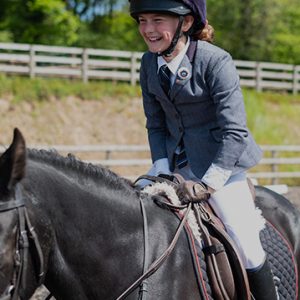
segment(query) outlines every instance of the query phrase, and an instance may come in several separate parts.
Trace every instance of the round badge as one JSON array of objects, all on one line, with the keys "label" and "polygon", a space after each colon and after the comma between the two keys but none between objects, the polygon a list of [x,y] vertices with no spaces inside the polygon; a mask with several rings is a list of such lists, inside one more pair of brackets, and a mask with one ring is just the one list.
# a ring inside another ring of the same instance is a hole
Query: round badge
[{"label": "round badge", "polygon": [[190,72],[189,71],[186,67],[181,67],[178,71],[178,77],[183,80],[187,78],[188,78]]}]

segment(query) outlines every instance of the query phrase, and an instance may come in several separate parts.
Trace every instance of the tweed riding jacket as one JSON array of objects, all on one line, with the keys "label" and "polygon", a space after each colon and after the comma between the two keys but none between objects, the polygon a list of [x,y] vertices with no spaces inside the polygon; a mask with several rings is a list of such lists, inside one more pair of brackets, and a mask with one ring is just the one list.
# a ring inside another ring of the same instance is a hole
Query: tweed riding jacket
[{"label": "tweed riding jacket", "polygon": [[205,173],[212,163],[219,167],[230,171],[234,174],[247,169],[257,164],[262,156],[261,150],[255,142],[246,125],[246,116],[243,98],[239,83],[239,78],[231,56],[225,51],[209,43],[202,41],[192,41],[190,46],[178,69],[177,76],[168,97],[164,92],[160,84],[157,72],[157,55],[147,51],[142,58],[140,74],[140,80],[142,89],[144,110],[147,120],[146,125],[151,152],[153,162],[162,158],[168,158],[171,171],[175,169],[174,160],[175,150],[179,144],[183,140],[188,161],[193,172],[197,177],[202,178]]}]

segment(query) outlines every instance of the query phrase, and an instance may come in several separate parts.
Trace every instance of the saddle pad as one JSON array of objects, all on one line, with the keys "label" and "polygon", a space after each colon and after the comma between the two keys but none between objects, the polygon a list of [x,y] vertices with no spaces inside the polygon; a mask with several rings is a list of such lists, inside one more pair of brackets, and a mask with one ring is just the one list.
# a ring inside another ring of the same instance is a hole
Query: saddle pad
[{"label": "saddle pad", "polygon": [[298,299],[298,281],[297,268],[295,262],[293,253],[291,248],[288,243],[285,239],[271,223],[266,222],[266,226],[264,230],[261,231],[261,239],[263,247],[268,254],[268,258],[271,265],[272,270],[274,274],[274,279],[277,290],[281,300],[291,300]]},{"label": "saddle pad", "polygon": [[[286,240],[270,222],[266,221],[266,227],[261,232],[261,239],[263,247],[268,254],[268,258],[274,275],[274,280],[278,293],[280,296],[280,300],[296,300],[298,296],[298,280],[297,269],[294,258],[294,255],[291,248]],[[188,239],[189,239],[191,251],[193,257],[196,276],[204,299],[213,299],[209,279],[207,275],[204,255],[200,245],[193,235],[191,231],[187,226],[186,230]]]}]

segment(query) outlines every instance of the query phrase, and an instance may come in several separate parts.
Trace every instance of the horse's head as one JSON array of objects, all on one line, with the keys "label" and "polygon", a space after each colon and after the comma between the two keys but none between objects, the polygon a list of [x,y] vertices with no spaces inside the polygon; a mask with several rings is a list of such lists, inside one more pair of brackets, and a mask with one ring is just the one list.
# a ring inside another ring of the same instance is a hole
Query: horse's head
[{"label": "horse's head", "polygon": [[19,249],[18,245],[19,233],[19,217],[17,208],[23,205],[16,195],[17,193],[18,184],[24,176],[26,159],[26,151],[24,138],[18,129],[14,129],[14,135],[13,142],[0,158],[0,299],[10,299],[10,296],[17,284],[17,279],[15,277],[20,272],[19,263]]}]

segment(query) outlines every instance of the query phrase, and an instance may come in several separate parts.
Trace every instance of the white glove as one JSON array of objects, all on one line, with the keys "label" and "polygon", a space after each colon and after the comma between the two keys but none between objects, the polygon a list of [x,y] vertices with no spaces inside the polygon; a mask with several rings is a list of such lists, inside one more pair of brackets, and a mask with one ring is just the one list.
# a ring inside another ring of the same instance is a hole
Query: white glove
[{"label": "white glove", "polygon": [[[169,163],[167,158],[164,158],[156,160],[150,169],[147,173],[147,175],[153,176],[157,176],[161,174],[166,174],[170,175],[171,173],[171,172],[169,168]],[[140,187],[141,189],[148,185],[153,183],[152,181],[145,179],[141,179],[137,181],[136,185]]]}]

